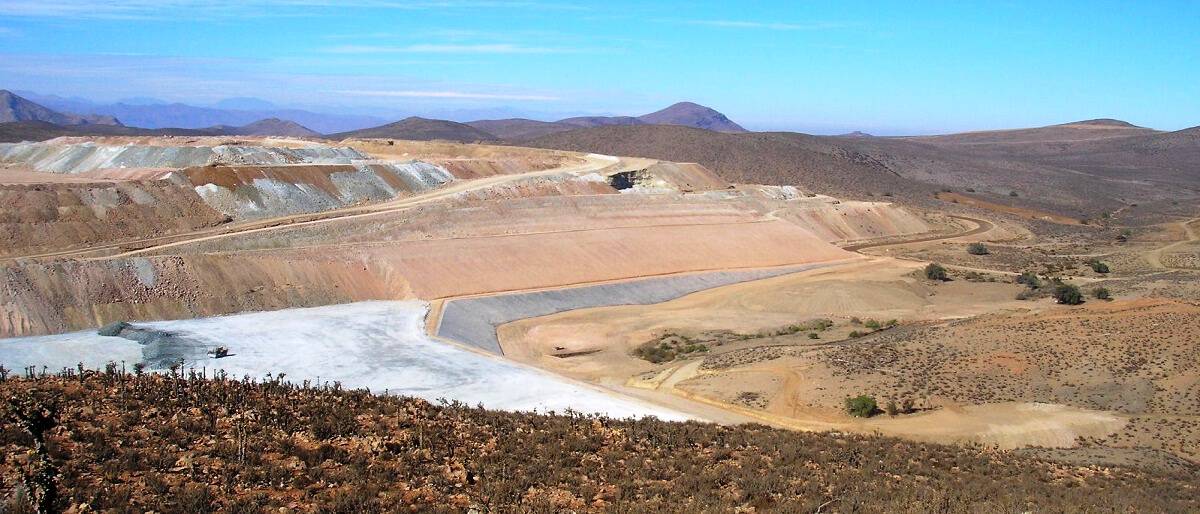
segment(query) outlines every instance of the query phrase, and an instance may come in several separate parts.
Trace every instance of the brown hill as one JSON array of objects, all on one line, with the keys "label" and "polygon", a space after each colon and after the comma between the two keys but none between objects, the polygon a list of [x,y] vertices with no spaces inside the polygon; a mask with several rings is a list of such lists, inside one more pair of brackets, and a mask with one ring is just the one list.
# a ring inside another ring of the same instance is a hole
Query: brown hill
[{"label": "brown hill", "polygon": [[511,140],[533,138],[548,134],[576,129],[576,126],[560,122],[549,122],[518,118],[513,119],[481,120],[465,123],[473,127],[506,140]]},{"label": "brown hill", "polygon": [[321,137],[321,134],[292,121],[275,118],[267,118],[239,127],[235,127],[222,125],[211,127],[205,130],[224,135],[267,136],[302,137]]},{"label": "brown hill", "polygon": [[637,119],[649,124],[670,125],[679,125],[698,128],[720,132],[747,132],[744,128],[732,121],[723,114],[710,108],[690,102],[679,102],[659,111],[641,116]]},{"label": "brown hill", "polygon": [[829,137],[790,133],[725,134],[681,127],[659,126],[602,127],[547,135],[528,142],[532,146],[656,158],[680,162],[700,162],[731,182],[797,185],[804,189],[838,196],[859,197],[889,194],[909,203],[930,204],[932,191],[944,188],[970,192],[998,204],[1042,210],[1074,218],[1092,219],[1132,204],[1140,206],[1126,214],[1153,217],[1184,214],[1176,204],[1200,199],[1200,128],[1168,133],[1110,123],[1102,124],[1076,123],[1038,129],[913,138],[878,138]]},{"label": "brown hill", "polygon": [[0,123],[28,121],[37,121],[50,123],[58,125],[102,125],[121,126],[120,122],[116,118],[109,116],[82,116],[54,111],[5,90],[0,90]]},{"label": "brown hill", "polygon": [[0,382],[0,393],[6,399],[0,425],[2,495],[0,506],[5,512],[33,512],[29,498],[45,498],[44,511],[229,512],[823,512],[1101,512],[1195,512],[1199,507],[1194,470],[1146,470],[1116,465],[1103,468],[1048,461],[982,447],[959,447],[844,434],[792,432],[755,425],[724,426],[710,423],[631,420],[495,411],[455,403],[436,405],[420,400],[326,386],[309,388],[272,377],[264,381],[212,379],[195,370],[166,374],[127,372],[114,364],[109,370],[20,379],[15,372]]},{"label": "brown hill", "polygon": [[419,141],[440,140],[459,142],[492,142],[500,139],[492,134],[466,124],[443,120],[436,120],[417,117],[410,117],[403,120],[382,126],[334,134],[327,136],[333,139],[360,138],[367,139],[371,138],[413,140]]},{"label": "brown hill", "polygon": [[525,142],[532,146],[617,155],[646,157],[678,162],[697,162],[716,172],[730,182],[793,185],[818,192],[857,197],[906,191],[913,195],[928,196],[932,190],[927,186],[905,179],[874,159],[838,146],[832,139],[793,133],[756,133],[734,134],[672,125],[644,125],[598,127],[548,135]]},{"label": "brown hill", "polygon": [[1159,133],[1155,130],[1136,126],[1124,121],[1109,119],[1097,119],[1033,128],[969,132],[944,135],[914,137],[908,139],[939,144],[992,144],[1007,143],[1011,144],[1028,143],[1038,144],[1054,142],[1071,142],[1098,139],[1118,138]]}]

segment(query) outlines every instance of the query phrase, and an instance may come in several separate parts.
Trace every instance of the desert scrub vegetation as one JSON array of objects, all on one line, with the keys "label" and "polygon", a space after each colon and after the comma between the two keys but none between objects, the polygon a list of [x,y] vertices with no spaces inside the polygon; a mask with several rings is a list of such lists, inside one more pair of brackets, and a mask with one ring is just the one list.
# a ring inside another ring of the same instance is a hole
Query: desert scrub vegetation
[{"label": "desert scrub vegetation", "polygon": [[697,512],[759,511],[780,512],[1188,512],[1200,508],[1194,477],[1116,467],[1101,470],[1033,459],[985,448],[925,444],[871,436],[791,432],[757,425],[725,426],[696,422],[666,422],[655,419],[617,420],[571,413],[539,414],[494,411],[453,403],[432,404],[422,400],[278,381],[205,377],[194,371],[140,375],[89,371],[4,380],[0,385],[5,410],[0,427],[0,498],[5,512],[30,512],[25,482],[37,460],[30,453],[38,443],[11,414],[11,398],[52,413],[54,425],[41,433],[58,487],[52,510],[79,512],[277,512],[366,513],[389,512]]},{"label": "desert scrub vegetation", "polygon": [[988,255],[990,252],[987,246],[979,242],[971,243],[967,246],[967,252],[971,255],[978,255],[976,256]]},{"label": "desert scrub vegetation", "polygon": [[1101,274],[1106,274],[1110,272],[1109,266],[1105,263],[1097,259],[1090,259],[1086,264],[1095,272]]},{"label": "desert scrub vegetation", "polygon": [[678,358],[684,358],[694,354],[705,353],[709,351],[709,347],[705,344],[690,337],[681,334],[667,333],[643,343],[633,350],[633,355],[637,357],[655,364],[672,361]]},{"label": "desert scrub vegetation", "polygon": [[845,403],[845,409],[850,416],[865,418],[875,415],[879,410],[877,403],[874,397],[867,395],[861,395],[851,398],[846,398]]},{"label": "desert scrub vegetation", "polygon": [[941,265],[937,263],[929,263],[924,269],[924,274],[927,279],[938,281],[944,281],[948,280],[946,269]]},{"label": "desert scrub vegetation", "polygon": [[1079,288],[1074,285],[1060,282],[1056,286],[1053,295],[1057,303],[1067,305],[1078,305],[1083,303],[1083,296]]},{"label": "desert scrub vegetation", "polygon": [[757,337],[774,337],[791,335],[803,332],[808,332],[817,333],[825,331],[834,326],[834,321],[823,318],[819,318],[799,323],[793,324],[777,329],[765,331],[757,334]]}]

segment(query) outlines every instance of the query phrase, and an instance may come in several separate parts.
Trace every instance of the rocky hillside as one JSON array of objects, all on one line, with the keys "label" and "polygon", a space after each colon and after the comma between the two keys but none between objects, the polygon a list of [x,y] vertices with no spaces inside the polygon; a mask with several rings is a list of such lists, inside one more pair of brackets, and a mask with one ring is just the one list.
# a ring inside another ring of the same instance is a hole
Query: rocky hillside
[{"label": "rocky hillside", "polygon": [[933,187],[902,178],[881,161],[845,148],[832,139],[791,133],[764,133],[732,134],[679,126],[644,126],[601,127],[548,135],[524,143],[532,146],[609,154],[656,158],[676,162],[697,162],[713,170],[729,182],[780,185],[797,185],[807,190],[847,197],[908,193],[912,197],[932,195]]},{"label": "rocky hillside", "polygon": [[0,372],[3,417],[0,421],[0,511],[29,513],[37,499],[45,511],[224,512],[736,512],[1186,512],[1200,509],[1194,473],[1072,466],[993,450],[906,442],[887,438],[783,431],[756,425],[730,427],[694,422],[639,421],[492,411],[457,404],[433,405],[421,400],[342,390],[338,384],[289,384],[280,376],[260,382],[221,376],[205,378],[200,370],[180,370],[169,375],[143,375],[114,362],[105,372],[67,370],[60,376],[16,378],[39,370]]},{"label": "rocky hillside", "polygon": [[531,146],[702,163],[731,182],[793,185],[817,192],[853,198],[888,196],[913,204],[931,204],[932,193],[945,189],[976,196],[986,201],[1020,209],[1034,209],[1079,219],[1096,219],[1121,208],[1127,215],[1148,222],[1188,214],[1180,206],[1200,202],[1200,128],[1165,133],[1111,122],[1101,123],[1092,121],[1030,129],[913,138],[817,136],[795,133],[761,133],[731,134],[673,126],[626,126],[602,127],[545,135],[523,143]]}]

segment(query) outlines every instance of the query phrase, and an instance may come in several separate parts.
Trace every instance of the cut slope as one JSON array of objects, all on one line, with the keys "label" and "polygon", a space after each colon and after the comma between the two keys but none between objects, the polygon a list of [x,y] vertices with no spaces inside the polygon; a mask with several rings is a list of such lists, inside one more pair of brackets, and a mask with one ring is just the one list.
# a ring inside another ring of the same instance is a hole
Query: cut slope
[{"label": "cut slope", "polygon": [[416,117],[410,117],[397,122],[377,127],[329,135],[332,139],[361,138],[377,138],[428,141],[433,140],[441,140],[461,142],[488,142],[498,140],[496,136],[466,124],[443,120],[435,120]]}]

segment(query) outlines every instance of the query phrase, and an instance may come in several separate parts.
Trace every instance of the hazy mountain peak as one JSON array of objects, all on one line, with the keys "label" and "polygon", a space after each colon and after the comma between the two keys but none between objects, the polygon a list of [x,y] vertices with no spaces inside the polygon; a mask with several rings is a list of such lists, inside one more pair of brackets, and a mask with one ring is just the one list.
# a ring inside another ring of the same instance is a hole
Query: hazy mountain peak
[{"label": "hazy mountain peak", "polygon": [[38,121],[50,123],[57,125],[82,125],[89,124],[112,125],[120,125],[119,121],[111,116],[83,116],[55,111],[21,97],[7,90],[0,90],[0,122]]}]

